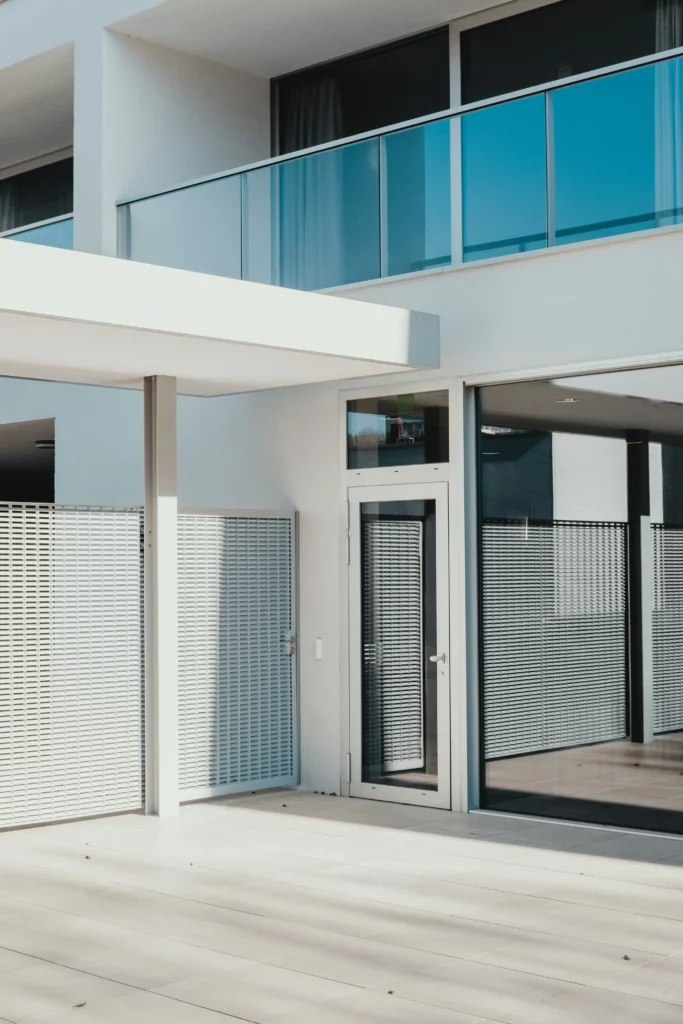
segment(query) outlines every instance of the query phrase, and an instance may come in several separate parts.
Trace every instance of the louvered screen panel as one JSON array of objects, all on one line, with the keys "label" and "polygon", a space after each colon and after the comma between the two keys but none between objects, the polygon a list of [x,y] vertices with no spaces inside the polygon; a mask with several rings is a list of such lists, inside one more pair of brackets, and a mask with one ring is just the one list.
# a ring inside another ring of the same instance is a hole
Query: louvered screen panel
[{"label": "louvered screen panel", "polygon": [[296,774],[294,660],[288,652],[286,639],[293,627],[292,570],[294,539],[291,517],[253,517],[245,516],[179,516],[179,697],[180,788],[184,798],[294,783]]},{"label": "louvered screen panel", "polygon": [[365,771],[379,774],[422,767],[424,763],[423,686],[423,526],[421,521],[364,521],[362,572],[363,600],[363,760]]},{"label": "louvered screen panel", "polygon": [[654,732],[659,733],[683,730],[683,528],[656,524],[652,528],[654,553],[653,564],[654,595],[653,622]]},{"label": "louvered screen panel", "polygon": [[559,522],[539,524],[504,521],[484,521],[482,543],[482,601],[485,755],[489,759],[623,738],[627,729],[626,528],[624,524]]},{"label": "louvered screen panel", "polygon": [[143,633],[141,515],[139,510],[0,504],[0,825],[17,825],[134,809],[142,805]]}]

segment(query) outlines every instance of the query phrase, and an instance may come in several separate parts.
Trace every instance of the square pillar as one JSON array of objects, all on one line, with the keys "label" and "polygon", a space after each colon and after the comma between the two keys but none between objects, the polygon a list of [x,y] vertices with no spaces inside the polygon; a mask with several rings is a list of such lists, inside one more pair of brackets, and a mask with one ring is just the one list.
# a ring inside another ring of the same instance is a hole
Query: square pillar
[{"label": "square pillar", "polygon": [[146,813],[167,817],[177,814],[179,809],[178,768],[178,641],[177,554],[177,390],[175,377],[153,376],[144,380],[145,468],[144,556],[145,570],[146,767]]},{"label": "square pillar", "polygon": [[653,671],[652,616],[653,607],[652,548],[650,509],[649,436],[643,431],[629,431],[627,435],[628,545],[629,644],[630,656],[630,728],[632,742],[648,743],[653,741]]}]

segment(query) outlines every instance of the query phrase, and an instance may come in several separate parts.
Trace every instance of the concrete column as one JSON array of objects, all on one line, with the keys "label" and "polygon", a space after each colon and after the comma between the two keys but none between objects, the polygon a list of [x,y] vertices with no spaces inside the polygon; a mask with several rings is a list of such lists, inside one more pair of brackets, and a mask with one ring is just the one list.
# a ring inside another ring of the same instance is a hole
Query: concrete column
[{"label": "concrete column", "polygon": [[109,33],[100,27],[85,25],[74,45],[74,249],[109,256],[117,255],[117,166],[120,144],[112,117],[112,106],[115,102],[110,54],[111,42]]},{"label": "concrete column", "polygon": [[145,457],[145,615],[146,677],[146,813],[166,817],[179,813],[178,777],[178,677],[177,526],[177,464],[176,379],[171,377],[155,376],[144,380]]},{"label": "concrete column", "polygon": [[630,714],[632,742],[648,743],[653,741],[653,660],[652,637],[652,552],[650,504],[649,436],[645,431],[629,431],[627,436],[628,525],[629,529],[628,554],[629,634],[631,685]]}]

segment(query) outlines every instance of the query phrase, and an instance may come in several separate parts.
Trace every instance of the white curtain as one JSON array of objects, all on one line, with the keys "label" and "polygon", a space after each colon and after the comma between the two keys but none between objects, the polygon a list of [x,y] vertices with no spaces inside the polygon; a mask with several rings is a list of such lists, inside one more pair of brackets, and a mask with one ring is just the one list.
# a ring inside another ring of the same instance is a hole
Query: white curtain
[{"label": "white curtain", "polygon": [[[660,63],[655,68],[655,209],[657,226],[665,226],[683,221],[683,59],[679,58]],[[657,0],[656,17],[656,51],[660,52],[683,46],[683,0]]]},{"label": "white curtain", "polygon": [[[343,204],[343,150],[336,149],[284,163],[279,171],[280,263],[279,284],[290,287],[313,290],[344,282]],[[342,117],[340,92],[336,79],[313,80],[303,85],[292,94],[285,134],[285,149],[290,152],[336,139],[342,135]]]},{"label": "white curtain", "polygon": [[12,178],[0,180],[0,232],[11,230],[20,224],[18,196],[16,185]]}]

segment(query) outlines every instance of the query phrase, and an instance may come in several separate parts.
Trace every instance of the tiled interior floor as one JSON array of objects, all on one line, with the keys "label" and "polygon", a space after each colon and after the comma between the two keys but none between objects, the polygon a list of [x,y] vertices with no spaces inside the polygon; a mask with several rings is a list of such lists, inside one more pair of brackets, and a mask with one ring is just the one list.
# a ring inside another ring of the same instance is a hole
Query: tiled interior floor
[{"label": "tiled interior floor", "polygon": [[288,792],[279,792],[187,806],[177,819],[160,820],[133,815],[0,834],[0,1018],[14,1023],[221,1024],[234,1020],[288,1024],[428,1024],[497,1021],[509,1024],[680,1024],[683,1020],[683,841],[485,815],[459,815],[418,808]]},{"label": "tiled interior floor", "polygon": [[660,808],[683,812],[683,732],[660,735],[651,744],[634,744],[629,741],[619,741],[493,761],[487,765],[487,784],[496,788],[550,795],[591,799],[636,806]]}]

